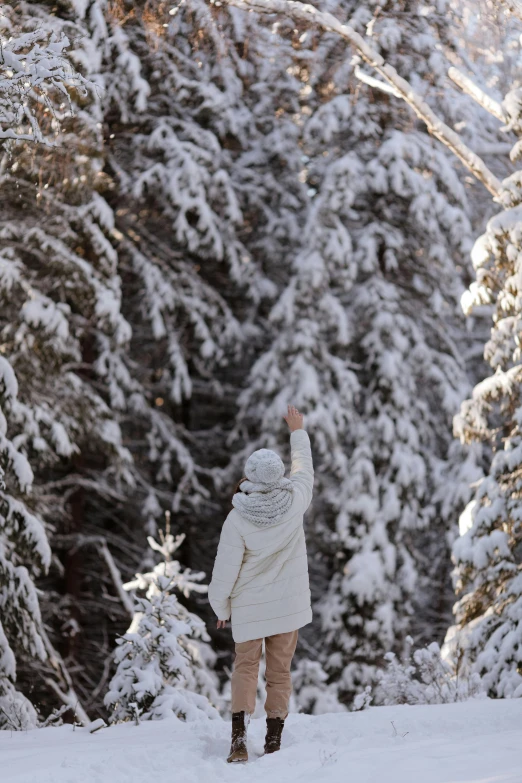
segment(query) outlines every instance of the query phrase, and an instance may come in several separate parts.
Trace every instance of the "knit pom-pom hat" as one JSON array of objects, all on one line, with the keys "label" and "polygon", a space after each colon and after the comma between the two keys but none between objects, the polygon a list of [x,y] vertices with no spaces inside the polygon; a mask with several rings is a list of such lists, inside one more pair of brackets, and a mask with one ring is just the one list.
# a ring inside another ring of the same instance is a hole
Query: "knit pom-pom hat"
[{"label": "knit pom-pom hat", "polygon": [[235,493],[232,499],[232,505],[244,518],[261,527],[266,527],[279,522],[291,508],[293,495],[293,488],[291,480],[284,478],[284,465],[278,454],[271,450],[265,449],[259,449],[250,456],[245,465],[245,472],[246,480],[241,482],[239,492]]},{"label": "knit pom-pom hat", "polygon": [[273,484],[279,481],[284,475],[284,464],[278,454],[271,450],[263,448],[254,452],[248,459],[245,465],[245,475],[248,480],[254,483]]}]

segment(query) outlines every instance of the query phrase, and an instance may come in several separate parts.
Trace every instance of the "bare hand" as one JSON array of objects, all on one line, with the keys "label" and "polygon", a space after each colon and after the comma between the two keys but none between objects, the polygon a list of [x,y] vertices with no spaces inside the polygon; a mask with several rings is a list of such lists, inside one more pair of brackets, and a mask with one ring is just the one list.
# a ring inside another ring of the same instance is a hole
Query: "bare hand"
[{"label": "bare hand", "polygon": [[303,415],[293,406],[288,405],[288,414],[283,417],[287,423],[291,432],[299,429],[303,429]]},{"label": "bare hand", "polygon": [[222,620],[218,620],[217,622],[217,626],[215,626],[219,629],[227,627],[226,626],[226,622],[228,621]]}]

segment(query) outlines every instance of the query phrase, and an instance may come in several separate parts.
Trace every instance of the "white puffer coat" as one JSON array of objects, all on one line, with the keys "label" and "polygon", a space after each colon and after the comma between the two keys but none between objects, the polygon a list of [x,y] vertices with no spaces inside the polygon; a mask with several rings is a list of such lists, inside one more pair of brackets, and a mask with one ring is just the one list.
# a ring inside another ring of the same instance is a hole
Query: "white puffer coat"
[{"label": "white puffer coat", "polygon": [[276,522],[261,525],[248,521],[234,508],[229,514],[223,525],[208,595],[211,605],[219,620],[232,619],[232,632],[235,643],[295,630],[311,622],[312,618],[306,546],[302,517],[311,503],[313,484],[313,464],[308,434],[303,430],[295,430],[290,436],[292,464],[290,476],[293,492],[292,502],[288,511]]}]

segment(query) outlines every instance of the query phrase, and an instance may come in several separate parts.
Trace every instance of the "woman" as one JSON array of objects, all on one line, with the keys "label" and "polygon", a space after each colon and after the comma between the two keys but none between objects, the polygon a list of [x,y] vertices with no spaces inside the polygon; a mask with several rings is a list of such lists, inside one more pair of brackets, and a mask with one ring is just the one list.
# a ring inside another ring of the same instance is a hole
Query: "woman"
[{"label": "woman", "polygon": [[250,715],[254,712],[259,665],[264,638],[265,642],[267,694],[265,708],[267,715],[265,754],[279,750],[291,692],[290,668],[298,637],[298,629],[311,622],[312,618],[306,547],[303,525],[303,516],[312,499],[313,469],[309,437],[303,428],[303,417],[295,407],[289,406],[285,419],[291,432],[290,440],[292,465],[289,479],[284,478],[284,463],[274,451],[261,449],[251,455],[245,465],[245,476],[232,500],[233,507],[223,526],[208,594],[211,605],[218,618],[217,627],[222,629],[230,617],[235,645],[235,659],[232,677],[232,742],[228,762],[248,761],[246,733]]}]

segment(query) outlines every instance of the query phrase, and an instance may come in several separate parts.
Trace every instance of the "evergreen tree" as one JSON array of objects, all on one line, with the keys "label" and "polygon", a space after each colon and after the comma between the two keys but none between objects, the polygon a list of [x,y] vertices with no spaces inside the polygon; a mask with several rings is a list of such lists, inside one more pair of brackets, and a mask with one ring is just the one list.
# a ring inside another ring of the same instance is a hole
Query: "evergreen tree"
[{"label": "evergreen tree", "polygon": [[[19,391],[17,414],[11,425],[17,448],[30,460],[35,476],[32,501],[37,512],[49,526],[55,555],[49,577],[41,582],[44,592],[41,602],[44,620],[51,633],[45,645],[50,655],[43,667],[26,660],[20,670],[23,687],[31,689],[45,711],[57,696],[81,713],[85,690],[77,695],[69,675],[53,643],[72,661],[78,649],[82,612],[78,597],[84,586],[79,565],[83,558],[79,548],[92,540],[79,520],[85,496],[121,499],[123,488],[134,483],[132,456],[123,444],[118,411],[110,408],[103,382],[106,357],[111,357],[111,367],[121,368],[121,358],[130,336],[130,326],[121,313],[121,281],[117,269],[117,257],[110,240],[112,212],[98,191],[101,187],[102,124],[96,89],[86,93],[68,85],[70,104],[55,85],[39,84],[48,91],[46,101],[35,101],[34,111],[42,138],[53,142],[36,146],[27,137],[35,122],[24,114],[16,131],[21,138],[3,154],[0,177],[4,199],[0,228],[0,282],[2,353],[17,376]],[[55,36],[59,41],[67,37],[75,46],[84,32],[73,20],[57,18],[46,5],[20,3],[11,11],[11,20],[22,35]],[[116,373],[106,383],[116,385]]]},{"label": "evergreen tree", "polygon": [[[471,232],[467,194],[446,152],[413,123],[407,109],[384,92],[362,86],[347,58],[339,56],[345,42],[326,34],[313,43],[315,54],[301,76],[306,85],[313,114],[301,117],[304,159],[300,178],[308,184],[311,203],[300,248],[292,254],[293,275],[270,315],[274,344],[257,360],[241,397],[241,427],[260,428],[263,446],[276,447],[282,434],[276,428],[283,408],[291,400],[306,411],[317,463],[316,500],[313,507],[313,552],[324,557],[316,584],[330,574],[328,593],[315,599],[322,621],[321,658],[331,681],[337,681],[341,700],[347,703],[375,677],[387,651],[400,652],[409,632],[421,640],[435,622],[440,635],[450,611],[449,560],[452,517],[469,497],[468,482],[479,475],[472,455],[466,460],[451,442],[451,419],[468,387],[463,353],[467,340],[459,305]],[[443,50],[446,32],[442,3],[428,13],[417,4],[387,2],[375,17],[370,3],[343,5],[343,15],[363,35],[368,25],[385,58],[435,103],[446,84]],[[464,103],[456,99],[456,109],[446,97],[441,105],[456,122]],[[250,442],[240,454],[241,459],[253,446]]]},{"label": "evergreen tree", "polygon": [[[74,668],[73,680],[57,656],[43,666],[53,691],[70,704],[73,686],[87,708],[99,707],[114,633],[127,627],[129,607],[119,573],[155,572],[143,550],[145,532],[154,535],[164,508],[176,509],[178,530],[187,533],[183,564],[208,569],[238,463],[264,437],[263,446],[281,444],[274,423],[289,400],[307,409],[319,468],[311,541],[313,590],[327,647],[319,668],[302,661],[297,682],[301,704],[316,711],[364,693],[390,650],[399,655],[407,632],[424,642],[445,623],[451,519],[469,497],[468,483],[478,475],[474,454],[449,443],[449,422],[467,387],[462,348],[470,344],[458,308],[477,197],[459,183],[458,172],[394,96],[373,85],[335,36],[304,30],[293,21],[190,0],[172,8],[160,1],[65,0],[59,4],[16,2],[0,19],[11,40],[14,92],[0,83],[0,135],[16,125],[17,140],[1,158],[0,173],[4,205],[0,226],[0,324],[2,354],[18,377],[19,395],[5,396],[9,441],[36,473],[30,509],[49,525],[55,555],[49,577],[41,580],[43,613],[51,638]],[[443,0],[430,6],[399,0],[335,3],[324,4],[376,41],[389,62],[473,142],[497,140],[488,122],[466,122],[470,107],[447,88],[445,54],[458,61]],[[140,707],[148,714],[199,712],[199,697],[181,704],[176,677],[185,677],[191,692],[211,695],[192,635],[202,633],[196,589],[183,609],[159,575],[133,626],[134,638],[117,648],[138,679],[139,665],[157,674]],[[27,97],[19,89],[23,68],[37,66],[46,57],[53,74]],[[181,646],[179,675],[167,666],[169,644]],[[8,479],[6,492],[25,505],[24,486]],[[20,661],[19,682],[32,683],[35,664]],[[28,558],[32,578],[45,567],[35,550]],[[151,646],[149,631],[161,626],[161,647]],[[326,673],[328,698],[315,698]],[[231,466],[225,467],[231,448],[239,451]],[[57,147],[32,145],[37,136]],[[516,177],[505,192],[517,194]],[[198,647],[205,662],[209,647]]]},{"label": "evergreen tree", "polygon": [[[522,530],[520,514],[520,468],[522,463],[521,414],[520,400],[521,386],[519,261],[522,223],[522,177],[518,170],[505,180],[500,198],[505,210],[489,221],[486,232],[475,244],[471,257],[478,276],[463,299],[465,311],[487,307],[492,314],[491,334],[484,354],[494,373],[474,388],[472,396],[464,402],[455,423],[456,434],[465,442],[481,442],[491,447],[493,455],[485,475],[479,483],[474,496],[461,518],[461,536],[455,543],[453,550],[456,566],[455,583],[459,599],[455,608],[457,625],[448,632],[447,653],[463,659],[463,664],[480,675],[490,696],[503,697],[522,697]],[[506,129],[522,136],[522,90],[516,88],[506,95],[503,105],[507,120]],[[517,141],[510,156],[518,163],[522,152],[522,141]]]},{"label": "evergreen tree", "polygon": [[174,590],[188,597],[192,591],[206,592],[207,587],[200,584],[204,574],[185,569],[172,556],[184,540],[184,534],[174,538],[167,525],[167,533],[161,536],[161,544],[149,536],[149,547],[163,555],[163,560],[150,572],[136,575],[136,579],[125,585],[125,589],[143,591],[145,596],[136,598],[135,616],[127,633],[120,639],[115,655],[117,669],[105,699],[105,705],[111,709],[111,722],[119,722],[135,719],[161,719],[173,714],[180,719],[191,720],[206,716],[214,718],[220,715],[211,703],[217,704],[219,699],[216,688],[216,679],[206,667],[202,650],[209,639],[201,619],[187,610],[179,601]]},{"label": "evergreen tree", "polygon": [[295,694],[293,698],[298,711],[310,714],[320,714],[345,711],[346,707],[339,702],[335,683],[328,684],[328,676],[319,662],[304,658],[297,661],[292,677],[292,681]]},{"label": "evergreen tree", "polygon": [[13,436],[18,418],[23,416],[23,408],[18,399],[18,385],[13,370],[5,358],[0,357],[0,728],[21,729],[32,727],[36,724],[36,713],[30,702],[15,689],[17,653],[22,653],[33,661],[42,661],[47,657],[42,635],[42,624],[38,596],[34,580],[49,567],[51,555],[44,526],[26,504],[33,480],[33,474],[22,447]]},{"label": "evergreen tree", "polygon": [[[106,196],[113,209],[123,283],[125,313],[132,326],[128,368],[134,382],[139,381],[142,390],[130,394],[123,413],[125,440],[140,466],[140,479],[136,485],[136,503],[126,519],[136,519],[136,509],[151,507],[149,532],[153,532],[162,507],[176,509],[176,522],[187,535],[183,562],[210,570],[220,526],[229,505],[212,482],[211,468],[228,460],[227,434],[234,419],[237,393],[259,344],[270,338],[258,324],[258,315],[277,291],[276,282],[286,274],[279,261],[298,238],[305,192],[298,178],[301,156],[293,114],[298,110],[300,82],[291,70],[295,57],[291,43],[281,43],[270,27],[229,8],[212,8],[202,2],[187,2],[171,16],[163,3],[133,4],[133,14],[109,15],[106,34],[90,13],[91,39],[105,41],[107,69],[104,109],[107,124],[105,172],[112,182]],[[201,526],[208,528],[209,536],[201,543]],[[196,595],[194,610],[200,612]]]},{"label": "evergreen tree", "polygon": [[[74,684],[89,709],[99,697],[112,634],[127,622],[126,602],[106,602],[106,594],[122,595],[119,572],[132,573],[142,562],[144,531],[153,533],[163,508],[177,508],[180,528],[190,532],[195,509],[217,527],[216,503],[208,468],[213,461],[224,461],[226,417],[232,418],[237,391],[233,379],[251,359],[241,353],[246,338],[258,339],[262,333],[253,323],[257,307],[277,291],[266,273],[277,274],[277,257],[299,235],[298,210],[303,189],[295,176],[300,156],[292,115],[299,83],[287,70],[293,61],[292,46],[284,46],[284,56],[264,58],[279,40],[269,30],[236,11],[212,9],[200,1],[185,4],[172,16],[164,3],[71,2],[51,8],[45,3],[19,3],[14,10],[20,29],[67,35],[74,47],[66,55],[95,87],[88,95],[69,89],[74,118],[65,117],[63,106],[38,108],[42,134],[58,143],[53,155],[20,142],[2,166],[2,188],[9,202],[2,226],[2,248],[8,271],[2,291],[6,357],[19,377],[25,419],[18,428],[35,470],[35,502],[53,528],[54,568],[45,583],[44,613],[52,637],[75,668]],[[189,534],[186,560],[197,557]],[[64,696],[71,683],[59,683]],[[211,538],[204,555],[211,560]]]},{"label": "evergreen tree", "polygon": [[[23,187],[16,193],[12,172],[18,169],[27,174],[46,144],[47,156],[60,146],[60,123],[70,116],[73,105],[69,98],[69,90],[85,98],[89,83],[73,69],[66,55],[70,42],[64,32],[30,18],[26,4],[18,4],[15,8],[5,5],[0,13],[1,61],[3,69],[0,79],[0,136],[3,140],[2,171],[2,190],[5,197],[0,232],[0,334],[2,339],[0,365],[0,597],[2,619],[0,625],[0,728],[21,729],[36,725],[36,713],[30,702],[13,687],[19,671],[29,668],[31,681],[44,660],[49,667],[49,656],[56,662],[56,655],[44,630],[35,580],[49,570],[51,555],[45,527],[35,510],[42,512],[31,464],[38,464],[38,456],[52,452],[56,456],[68,453],[72,446],[61,418],[58,400],[50,393],[51,385],[44,382],[44,362],[48,372],[68,341],[68,307],[47,296],[49,277],[39,286],[37,270],[43,254],[54,253],[53,238],[29,218],[23,221],[21,211],[43,194],[34,192],[29,200]],[[65,259],[62,246],[62,257],[52,259],[63,268],[71,259]],[[33,394],[26,394],[28,376],[34,381]]]}]

